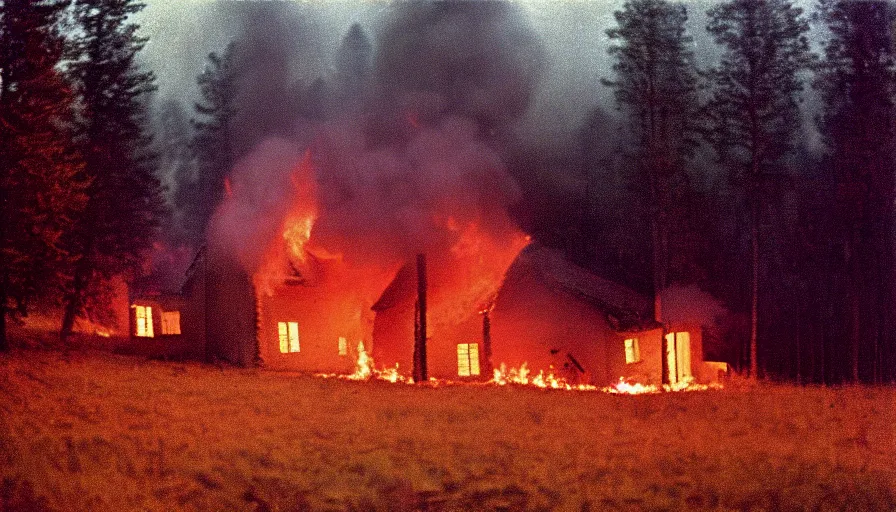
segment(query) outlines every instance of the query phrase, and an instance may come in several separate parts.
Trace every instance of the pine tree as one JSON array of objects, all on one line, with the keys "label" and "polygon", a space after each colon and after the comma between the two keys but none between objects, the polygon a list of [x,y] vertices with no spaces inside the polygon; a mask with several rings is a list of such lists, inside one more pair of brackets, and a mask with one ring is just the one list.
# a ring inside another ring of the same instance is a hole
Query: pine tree
[{"label": "pine tree", "polygon": [[181,180],[175,203],[182,213],[183,227],[195,243],[201,243],[214,209],[224,197],[226,189],[225,181],[236,160],[234,144],[234,121],[237,114],[236,105],[238,83],[234,68],[235,44],[231,43],[222,54],[210,53],[206,67],[197,79],[201,100],[194,105],[197,116],[192,122],[194,130],[192,147],[196,162],[196,174],[193,180]]},{"label": "pine tree", "polygon": [[720,64],[708,73],[712,94],[705,111],[708,122],[707,139],[715,148],[722,161],[730,164],[734,182],[743,186],[748,206],[751,248],[751,289],[750,372],[754,378],[758,376],[758,339],[760,244],[760,217],[763,203],[762,188],[764,175],[781,170],[783,158],[792,151],[795,137],[801,129],[799,108],[800,94],[803,88],[799,74],[811,64],[811,58],[807,34],[809,27],[801,9],[788,0],[731,0],[710,9],[707,29],[723,50]]},{"label": "pine tree", "polygon": [[[156,140],[159,157],[159,175],[163,182],[173,185],[166,188],[166,201],[170,208],[171,213],[182,212],[182,208],[173,208],[184,204],[177,202],[182,191],[180,187],[182,183],[188,185],[195,180],[195,163],[191,148],[192,131],[188,116],[180,101],[174,99],[170,99],[163,102],[157,110],[156,125]],[[182,228],[185,219],[169,215],[165,222],[165,231],[169,242],[180,244],[190,241],[190,237]]]},{"label": "pine tree", "polygon": [[335,78],[339,106],[342,110],[346,110],[352,105],[358,105],[363,100],[362,95],[369,82],[371,71],[373,50],[373,46],[369,38],[361,26],[355,22],[344,36],[335,58]]},{"label": "pine tree", "polygon": [[72,91],[57,68],[65,50],[65,42],[58,29],[67,1],[6,0],[0,4],[0,351],[8,349],[6,334],[7,314],[26,314],[31,299],[61,286],[64,263],[68,256],[60,244],[62,235],[70,228],[73,217],[84,205],[82,168],[72,143]]},{"label": "pine tree", "polygon": [[661,294],[669,282],[670,252],[680,252],[686,245],[684,240],[672,240],[672,227],[685,224],[687,214],[682,208],[688,195],[686,166],[695,146],[698,79],[693,53],[689,48],[693,41],[686,33],[687,10],[684,5],[671,3],[664,0],[629,0],[615,15],[618,26],[606,32],[614,43],[608,50],[615,60],[616,81],[605,82],[613,88],[618,102],[637,141],[634,157],[646,186],[653,257],[653,281],[656,320],[662,322]]},{"label": "pine tree", "polygon": [[[837,186],[837,210],[846,257],[847,304],[849,323],[848,376],[854,383],[861,379],[879,381],[883,377],[893,379],[893,347],[894,215],[894,152],[896,141],[893,94],[896,75],[892,32],[893,8],[885,1],[854,2],[825,0],[820,3],[819,16],[831,34],[823,45],[824,57],[819,66],[815,86],[821,92],[824,108],[818,122],[827,147],[826,159]],[[862,360],[870,362],[863,367]]]},{"label": "pine tree", "polygon": [[76,87],[81,107],[78,140],[81,146],[90,183],[86,208],[69,240],[69,247],[79,258],[67,287],[61,335],[64,339],[70,334],[77,316],[101,313],[109,305],[104,303],[104,286],[114,276],[129,276],[141,266],[145,252],[152,244],[163,208],[160,182],[154,174],[150,150],[151,140],[146,128],[148,123],[146,97],[154,88],[153,73],[141,71],[135,59],[147,40],[137,36],[138,25],[128,21],[145,6],[132,0],[76,0],[74,14],[76,22],[75,59],[69,68]]}]

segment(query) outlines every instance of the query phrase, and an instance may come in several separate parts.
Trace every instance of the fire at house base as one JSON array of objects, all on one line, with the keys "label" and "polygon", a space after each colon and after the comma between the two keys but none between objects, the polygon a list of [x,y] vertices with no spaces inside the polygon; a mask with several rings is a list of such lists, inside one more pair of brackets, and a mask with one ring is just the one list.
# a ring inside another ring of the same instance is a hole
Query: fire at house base
[{"label": "fire at house base", "polygon": [[[590,273],[566,261],[558,252],[533,243],[514,256],[506,271],[484,293],[458,294],[455,290],[470,280],[455,281],[456,268],[448,275],[434,271],[430,277],[429,320],[426,335],[428,373],[433,384],[478,383],[635,394],[673,390],[706,389],[717,382],[726,365],[704,360],[700,324],[666,325],[666,331],[652,320],[649,300],[627,288]],[[265,369],[342,376],[354,380],[379,379],[394,382],[412,382],[417,300],[416,274],[411,266],[403,266],[389,283],[380,275],[363,283],[363,275],[352,271],[343,261],[307,256],[313,271],[298,277],[284,277],[276,287],[245,274],[238,265],[216,257],[214,251],[203,251],[196,259],[181,295],[133,299],[133,343],[164,350],[165,344],[176,357],[225,361],[242,366],[259,366]],[[363,291],[377,288],[371,282],[385,289],[365,312]],[[662,356],[670,372],[667,384],[662,383]],[[452,261],[431,257],[436,267]]]}]

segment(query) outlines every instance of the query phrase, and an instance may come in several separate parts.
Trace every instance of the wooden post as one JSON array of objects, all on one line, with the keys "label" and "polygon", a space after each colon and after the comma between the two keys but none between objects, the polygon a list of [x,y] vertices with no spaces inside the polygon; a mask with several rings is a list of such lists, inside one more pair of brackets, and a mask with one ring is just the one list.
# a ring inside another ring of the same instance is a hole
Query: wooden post
[{"label": "wooden post", "polygon": [[418,293],[415,323],[415,330],[416,334],[415,339],[413,365],[413,378],[416,383],[428,382],[427,359],[426,349],[427,329],[426,323],[427,313],[427,302],[426,259],[425,254],[417,254],[417,287]]},{"label": "wooden post", "polygon": [[492,350],[491,335],[490,309],[486,309],[483,313],[483,356],[480,362],[481,375],[483,380],[491,380],[493,377]]}]

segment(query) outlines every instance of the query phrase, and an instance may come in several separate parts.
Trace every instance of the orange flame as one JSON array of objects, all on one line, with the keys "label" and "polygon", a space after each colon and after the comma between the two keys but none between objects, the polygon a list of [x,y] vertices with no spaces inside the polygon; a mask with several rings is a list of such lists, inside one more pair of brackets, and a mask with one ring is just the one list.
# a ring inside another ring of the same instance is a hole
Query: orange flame
[{"label": "orange flame", "polygon": [[[520,386],[569,391],[598,391],[611,394],[624,394],[633,395],[661,393],[661,391],[670,392],[719,390],[724,388],[721,384],[696,384],[691,378],[674,385],[665,385],[661,388],[655,385],[630,382],[623,378],[613,385],[600,388],[590,384],[571,384],[565,379],[554,374],[553,367],[547,371],[541,370],[534,375],[525,362],[519,368],[508,368],[503,362],[494,371],[493,379],[485,383],[463,382],[431,378],[426,384],[436,388],[443,385],[488,386]],[[366,352],[363,342],[359,342],[356,369],[352,374],[317,374],[318,377],[362,381],[380,380],[393,383],[414,384],[413,378],[400,374],[398,364],[393,368],[376,369],[372,357]]]},{"label": "orange flame", "polygon": [[525,386],[532,386],[545,389],[557,389],[568,390],[589,391],[598,390],[596,386],[585,384],[571,384],[565,379],[556,375],[551,367],[547,372],[540,370],[537,375],[531,376],[531,372],[528,368],[525,362],[518,368],[509,368],[502,362],[498,368],[494,369],[494,375],[491,383],[503,386],[510,384]]},{"label": "orange flame", "polygon": [[393,368],[376,369],[373,358],[366,351],[363,341],[360,341],[357,348],[358,356],[355,371],[351,374],[346,375],[328,374],[318,374],[317,377],[330,378],[336,378],[359,381],[380,380],[387,381],[391,383],[413,383],[412,379],[406,377],[400,374],[398,364]]},{"label": "orange flame", "polygon": [[450,234],[452,242],[444,256],[448,259],[441,264],[449,268],[434,276],[433,296],[430,314],[436,323],[459,323],[473,314],[484,312],[491,308],[503,283],[508,269],[519,254],[529,244],[529,237],[518,230],[509,226],[502,230],[486,229],[476,220],[460,221],[452,215],[442,219],[437,216],[432,220]]},{"label": "orange flame", "polygon": [[283,233],[283,237],[287,244],[291,257],[303,263],[306,261],[306,251],[305,247],[311,237],[313,225],[315,220],[313,216],[297,216],[288,218],[285,223],[285,227]]}]

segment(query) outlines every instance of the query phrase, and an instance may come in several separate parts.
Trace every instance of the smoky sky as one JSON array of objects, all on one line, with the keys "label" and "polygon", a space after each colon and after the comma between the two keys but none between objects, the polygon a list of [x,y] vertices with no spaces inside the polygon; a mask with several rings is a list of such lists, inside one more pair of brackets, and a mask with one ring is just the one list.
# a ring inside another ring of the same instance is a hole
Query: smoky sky
[{"label": "smoky sky", "polygon": [[[142,32],[151,39],[144,53],[145,62],[158,74],[159,98],[177,97],[189,110],[197,95],[195,81],[209,52],[223,50],[229,41],[248,35],[255,38],[273,40],[278,34],[286,36],[283,47],[292,54],[292,78],[309,83],[333,70],[335,51],[352,24],[358,22],[369,34],[382,35],[402,19],[407,22],[415,7],[407,2],[269,2],[151,0],[137,21],[143,24]],[[528,21],[531,33],[524,37],[536,37],[541,43],[540,81],[524,103],[518,95],[506,98],[527,105],[527,112],[519,112],[521,131],[530,125],[540,138],[546,134],[564,137],[605,94],[599,81],[609,73],[605,32],[612,20],[612,12],[622,1],[608,2],[513,2],[515,15]],[[271,20],[266,26],[257,14],[253,21],[247,14],[254,10],[277,11],[276,17],[290,16],[291,21]],[[501,52],[513,52],[518,41],[510,37],[502,42],[512,46],[495,49]],[[458,2],[444,2],[445,8],[457,8]],[[499,11],[507,9],[496,2],[490,9]],[[445,63],[443,70],[448,71],[451,63]],[[290,25],[290,30],[284,33],[281,29]],[[487,66],[488,57],[484,56],[482,63]],[[249,28],[262,34],[246,32]]]},{"label": "smoky sky", "polygon": [[[276,240],[279,226],[297,211],[316,212],[313,241],[356,262],[373,253],[382,265],[396,265],[423,247],[447,254],[464,229],[473,229],[502,247],[516,242],[519,235],[507,212],[520,194],[501,157],[501,138],[529,109],[546,67],[545,48],[520,7],[506,3],[422,3],[394,5],[383,23],[366,36],[377,42],[366,66],[368,45],[358,42],[358,30],[340,50],[339,62],[353,64],[347,69],[328,70],[311,84],[286,71],[280,46],[270,51],[271,41],[248,33],[239,39],[237,66],[256,74],[240,86],[238,127],[263,134],[233,170],[231,197],[224,201],[213,222],[212,237],[237,252],[244,266],[254,271],[263,262],[265,241]],[[298,193],[296,169],[314,168],[314,205],[309,194]],[[325,101],[321,109],[307,110],[303,98],[345,98],[342,102]],[[252,128],[259,123],[272,123],[272,119],[286,120],[261,132]],[[270,30],[264,36],[275,38],[300,32]],[[260,95],[253,86],[256,80],[267,80]],[[301,164],[306,155],[311,155],[311,166]]]},{"label": "smoky sky", "polygon": [[[150,39],[142,57],[158,76],[159,98],[178,98],[189,110],[197,94],[195,81],[209,52],[223,50],[229,42],[251,28],[258,37],[271,39],[285,35],[283,49],[291,54],[290,72],[294,78],[309,82],[332,70],[334,54],[342,38],[353,23],[359,23],[369,34],[379,33],[401,16],[410,3],[369,0],[355,2],[327,0],[313,2],[224,0],[147,0],[147,7],[136,19],[142,26],[141,32]],[[516,129],[534,144],[554,145],[572,137],[596,105],[613,112],[614,108],[611,92],[599,82],[612,76],[611,63],[606,50],[610,44],[605,31],[614,24],[613,12],[621,8],[625,0],[519,0],[512,3],[525,18],[542,44],[545,59],[542,77]],[[689,31],[695,37],[694,49],[703,65],[709,64],[719,51],[704,32],[706,10],[718,0],[692,0],[684,2],[689,11]],[[275,11],[277,19],[249,18],[244,14],[253,11]],[[800,0],[799,4],[808,11],[814,4],[814,0]]]}]

